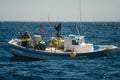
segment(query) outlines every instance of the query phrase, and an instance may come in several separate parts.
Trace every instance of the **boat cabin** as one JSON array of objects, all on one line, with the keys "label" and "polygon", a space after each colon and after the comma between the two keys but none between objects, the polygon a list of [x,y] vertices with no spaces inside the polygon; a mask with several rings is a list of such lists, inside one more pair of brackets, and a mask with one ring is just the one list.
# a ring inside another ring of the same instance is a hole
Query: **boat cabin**
[{"label": "boat cabin", "polygon": [[69,51],[74,49],[75,50],[78,52],[82,53],[85,52],[89,52],[94,51],[93,46],[93,44],[89,44],[85,43],[84,38],[84,36],[76,35],[72,35],[72,34],[64,38],[64,51]]}]

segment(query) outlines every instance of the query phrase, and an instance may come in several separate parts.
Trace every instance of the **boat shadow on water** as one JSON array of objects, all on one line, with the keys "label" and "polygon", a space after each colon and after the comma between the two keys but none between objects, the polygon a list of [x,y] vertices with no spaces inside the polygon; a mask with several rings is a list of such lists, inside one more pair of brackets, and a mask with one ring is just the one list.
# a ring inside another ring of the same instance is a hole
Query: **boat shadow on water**
[{"label": "boat shadow on water", "polygon": [[[30,58],[25,57],[16,55],[12,55],[14,56],[10,57],[10,61],[13,62],[27,62],[38,61],[38,59]],[[39,58],[39,60],[40,60],[40,59]]]}]

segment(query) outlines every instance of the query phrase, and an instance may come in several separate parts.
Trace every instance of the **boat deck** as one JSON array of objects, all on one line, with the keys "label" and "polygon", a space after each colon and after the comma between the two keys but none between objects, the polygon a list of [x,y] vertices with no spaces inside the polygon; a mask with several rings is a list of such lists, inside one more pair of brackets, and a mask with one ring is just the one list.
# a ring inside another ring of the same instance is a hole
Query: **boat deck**
[{"label": "boat deck", "polygon": [[[45,50],[42,50],[43,52],[50,52],[50,53],[70,53],[70,52],[66,52],[64,50],[60,49],[57,48],[56,50],[55,47],[47,47]],[[41,51],[41,50],[40,51]]]}]

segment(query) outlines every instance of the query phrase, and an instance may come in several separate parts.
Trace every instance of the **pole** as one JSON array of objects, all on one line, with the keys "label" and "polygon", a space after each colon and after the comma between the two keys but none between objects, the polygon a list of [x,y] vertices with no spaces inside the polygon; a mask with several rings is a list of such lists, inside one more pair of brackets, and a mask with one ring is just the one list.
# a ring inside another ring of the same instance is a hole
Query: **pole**
[{"label": "pole", "polygon": [[79,0],[79,15],[80,13],[79,18],[81,22],[82,16],[82,12],[81,14],[82,9],[81,6],[82,8],[81,0]]},{"label": "pole", "polygon": [[[79,0],[79,17],[80,21],[79,26],[80,30],[79,28],[80,31],[79,32],[81,32],[82,36],[83,35],[81,23],[82,23],[82,0]],[[80,27],[81,27],[81,28],[80,29]],[[81,33],[79,33],[79,34],[80,34]]]},{"label": "pole", "polygon": [[[51,42],[49,44],[51,48],[51,53],[52,51],[52,40],[48,41]],[[49,25],[50,31],[50,40],[52,35],[52,31]],[[50,17],[48,15],[48,23],[50,26]]]}]

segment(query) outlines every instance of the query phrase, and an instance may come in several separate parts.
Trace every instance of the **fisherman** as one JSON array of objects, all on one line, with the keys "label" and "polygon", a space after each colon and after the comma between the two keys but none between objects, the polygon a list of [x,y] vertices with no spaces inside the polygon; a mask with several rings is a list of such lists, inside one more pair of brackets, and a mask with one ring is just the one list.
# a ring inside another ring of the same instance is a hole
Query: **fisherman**
[{"label": "fisherman", "polygon": [[25,32],[21,37],[21,42],[22,40],[21,46],[26,47],[27,47],[28,40],[31,39],[31,38],[28,32],[26,30]]}]

